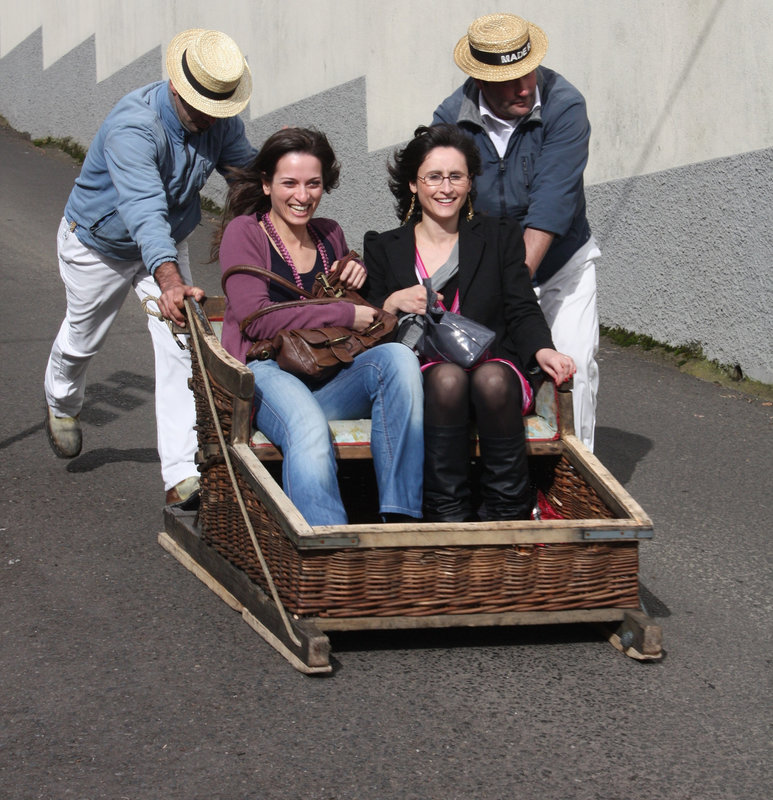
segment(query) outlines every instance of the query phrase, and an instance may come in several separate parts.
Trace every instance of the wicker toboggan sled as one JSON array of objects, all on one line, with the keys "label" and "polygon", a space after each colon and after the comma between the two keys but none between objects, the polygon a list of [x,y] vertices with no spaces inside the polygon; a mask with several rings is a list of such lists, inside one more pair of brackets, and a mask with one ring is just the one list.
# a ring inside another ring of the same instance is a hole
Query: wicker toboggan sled
[{"label": "wicker toboggan sled", "polygon": [[[658,659],[661,655],[660,628],[640,610],[638,579],[638,540],[652,537],[651,519],[574,434],[570,394],[546,382],[538,392],[535,413],[525,419],[531,475],[547,506],[562,518],[506,522],[384,524],[377,521],[377,503],[352,512],[350,525],[310,528],[275,479],[272,464],[282,456],[260,433],[250,429],[254,374],[222,349],[217,335],[225,300],[215,296],[200,304],[187,300],[196,405],[202,492],[199,513],[167,509],[160,543],[228,603],[297,668],[307,673],[330,672],[328,631],[589,622],[612,624],[609,641],[635,659]],[[343,482],[352,481],[354,497],[362,498],[373,485],[368,420],[330,423]]]}]

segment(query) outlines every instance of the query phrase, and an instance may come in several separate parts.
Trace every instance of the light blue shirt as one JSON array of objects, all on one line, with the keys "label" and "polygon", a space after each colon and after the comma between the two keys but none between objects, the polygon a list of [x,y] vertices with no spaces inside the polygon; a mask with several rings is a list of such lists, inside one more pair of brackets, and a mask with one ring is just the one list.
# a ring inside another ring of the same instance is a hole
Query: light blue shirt
[{"label": "light blue shirt", "polygon": [[123,260],[142,260],[151,274],[165,261],[177,262],[177,244],[191,234],[201,219],[199,192],[214,169],[222,173],[229,166],[244,167],[258,154],[246,138],[243,122],[238,116],[219,120],[208,130],[199,134],[189,133],[180,122],[167,81],[154,83],[132,92],[121,99],[107,117],[94,138],[65,208],[66,221],[76,224],[75,233],[81,242],[108,257]]}]

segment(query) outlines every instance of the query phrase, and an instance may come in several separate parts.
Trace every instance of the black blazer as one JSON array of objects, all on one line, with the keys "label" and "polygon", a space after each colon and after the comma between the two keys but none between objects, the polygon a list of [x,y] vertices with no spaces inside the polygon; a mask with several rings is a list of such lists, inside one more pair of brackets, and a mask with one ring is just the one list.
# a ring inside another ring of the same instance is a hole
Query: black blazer
[{"label": "black blazer", "polygon": [[[460,313],[490,327],[497,334],[492,349],[493,356],[509,359],[523,371],[535,366],[534,355],[540,348],[554,348],[549,328],[536,298],[525,263],[525,250],[521,226],[514,220],[475,216],[471,221],[461,220],[459,230],[459,285]],[[361,293],[374,305],[382,306],[389,294],[416,284],[414,223],[379,234],[374,231],[367,232],[364,239],[364,259],[368,277]]]}]

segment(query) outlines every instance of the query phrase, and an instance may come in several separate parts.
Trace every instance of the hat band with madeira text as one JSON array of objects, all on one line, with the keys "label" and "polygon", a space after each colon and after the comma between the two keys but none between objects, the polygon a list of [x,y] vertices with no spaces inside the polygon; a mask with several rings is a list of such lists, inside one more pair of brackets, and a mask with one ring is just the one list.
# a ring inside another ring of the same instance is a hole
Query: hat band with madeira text
[{"label": "hat band with madeira text", "polygon": [[458,41],[454,49],[454,60],[463,71],[477,80],[500,82],[518,79],[532,72],[539,66],[547,50],[547,37],[542,29],[513,14],[490,14],[478,18],[471,23],[467,34]]},{"label": "hat band with madeira text", "polygon": [[531,51],[531,40],[529,39],[524,46],[518,49],[503,53],[495,53],[479,50],[469,43],[469,49],[472,56],[478,61],[494,66],[503,65],[519,62],[528,56]]}]

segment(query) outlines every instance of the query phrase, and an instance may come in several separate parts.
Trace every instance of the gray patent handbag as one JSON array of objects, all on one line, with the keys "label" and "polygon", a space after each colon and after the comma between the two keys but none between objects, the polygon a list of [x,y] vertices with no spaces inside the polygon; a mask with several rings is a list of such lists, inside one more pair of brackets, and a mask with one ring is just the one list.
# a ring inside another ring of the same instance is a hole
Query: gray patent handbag
[{"label": "gray patent handbag", "polygon": [[444,361],[454,363],[464,368],[470,368],[486,357],[495,338],[494,331],[470,318],[446,310],[437,304],[437,294],[432,290],[430,280],[426,278],[423,282],[428,293],[426,314],[417,318],[423,321],[423,330],[414,348],[418,355],[425,361]]}]

